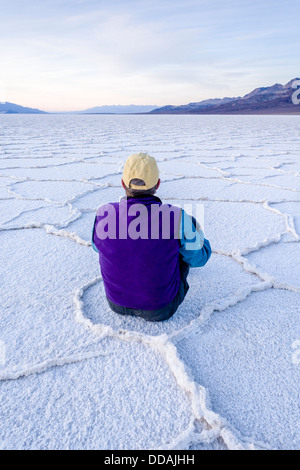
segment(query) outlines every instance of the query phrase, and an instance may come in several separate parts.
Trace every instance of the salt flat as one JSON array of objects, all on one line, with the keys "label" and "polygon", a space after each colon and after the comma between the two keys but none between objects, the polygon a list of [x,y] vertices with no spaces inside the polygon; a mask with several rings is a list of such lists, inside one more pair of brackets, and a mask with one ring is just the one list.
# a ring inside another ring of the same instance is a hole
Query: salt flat
[{"label": "salt flat", "polygon": [[[300,449],[300,444],[300,248],[300,116],[142,116],[0,115],[0,122],[0,306],[0,449]],[[178,204],[204,204],[205,232],[213,248],[212,258],[204,268],[190,270],[190,290],[184,303],[169,321],[156,324],[115,314],[107,307],[97,256],[91,247],[91,232],[96,209],[103,203],[117,200],[124,194],[120,184],[123,163],[129,155],[141,151],[148,152],[158,159],[162,182],[158,195],[167,202]]]}]

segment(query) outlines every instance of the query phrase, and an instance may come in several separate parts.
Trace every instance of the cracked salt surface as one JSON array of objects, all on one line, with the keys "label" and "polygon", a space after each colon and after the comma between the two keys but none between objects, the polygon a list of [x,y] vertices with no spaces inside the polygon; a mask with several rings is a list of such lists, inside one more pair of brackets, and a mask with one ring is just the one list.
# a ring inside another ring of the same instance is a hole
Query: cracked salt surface
[{"label": "cracked salt surface", "polygon": [[273,244],[268,247],[262,249],[258,252],[251,253],[248,257],[250,263],[256,265],[259,270],[267,273],[274,278],[274,283],[281,287],[287,286],[291,290],[298,290],[300,293],[300,278],[297,266],[300,259],[300,244],[295,242],[289,243],[280,243],[279,245]]},{"label": "cracked salt surface", "polygon": [[299,294],[278,290],[269,290],[253,294],[243,304],[234,306],[222,313],[217,313],[210,318],[210,322],[188,339],[183,339],[177,346],[181,357],[193,372],[194,378],[209,390],[212,408],[221,414],[237,431],[240,435],[247,436],[250,440],[266,444],[275,449],[300,449],[300,421],[299,392],[300,370],[291,360],[293,340],[300,337],[300,317]]},{"label": "cracked salt surface", "polygon": [[[0,292],[1,298],[0,339],[6,350],[5,364],[0,363],[0,449],[250,449],[259,448],[298,449],[300,444],[299,387],[300,369],[293,359],[293,344],[300,339],[299,280],[300,201],[299,172],[299,117],[249,116],[23,116],[0,116],[2,141],[0,147]],[[189,277],[190,290],[184,303],[169,322],[154,324],[114,314],[107,306],[96,254],[91,250],[90,237],[96,208],[105,202],[116,201],[123,195],[120,185],[122,166],[127,156],[138,151],[147,151],[160,161],[162,184],[158,195],[169,203],[203,202],[205,207],[205,231],[215,251],[206,267],[192,270]],[[279,135],[285,135],[284,145]]]},{"label": "cracked salt surface", "polygon": [[[177,386],[175,379],[163,358],[144,344],[126,343],[112,338],[109,343],[99,344],[98,349],[102,349],[100,357],[82,361],[67,366],[55,367],[37,375],[19,379],[17,388],[15,381],[5,381],[0,388],[2,408],[1,413],[2,423],[13,432],[11,436],[1,427],[0,439],[4,448],[25,449],[55,448],[72,449],[136,449],[147,448],[150,442],[153,447],[167,446],[173,436],[180,435],[191,425],[191,411],[189,401],[183,390]],[[165,381],[156,380],[163,376]]]},{"label": "cracked salt surface", "polygon": [[[244,286],[252,286],[260,281],[253,275],[247,273],[238,265],[234,261],[227,257],[213,254],[211,262],[207,267],[206,273],[192,270],[189,278],[190,290],[185,302],[178,311],[168,322],[161,323],[146,323],[141,319],[137,319],[130,317],[124,317],[111,312],[109,308],[105,303],[105,295],[103,284],[100,280],[85,291],[83,299],[84,301],[84,315],[95,324],[109,324],[114,330],[123,329],[151,335],[169,334],[180,331],[190,323],[194,319],[198,318],[202,308],[211,303],[233,295],[239,288],[241,284]],[[105,307],[100,310],[96,305],[104,305]],[[227,283],[230,276],[231,282]]]}]

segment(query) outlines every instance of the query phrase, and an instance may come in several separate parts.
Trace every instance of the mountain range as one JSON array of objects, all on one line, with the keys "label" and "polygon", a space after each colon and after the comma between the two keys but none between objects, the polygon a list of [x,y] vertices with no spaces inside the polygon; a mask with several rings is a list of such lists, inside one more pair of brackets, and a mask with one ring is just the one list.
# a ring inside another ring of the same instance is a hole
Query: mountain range
[{"label": "mountain range", "polygon": [[83,111],[79,111],[80,114],[133,114],[148,113],[153,110],[159,107],[156,106],[146,105],[117,105],[107,106],[102,106],[94,107]]},{"label": "mountain range", "polygon": [[[300,96],[300,88],[296,89],[300,84],[300,78],[295,78],[284,85],[276,83],[274,86],[256,88],[256,89],[242,97],[229,98],[231,97],[208,99],[198,102],[193,102],[185,105],[175,106],[170,105],[162,107],[147,105],[126,105],[100,106],[67,114],[300,114],[300,103],[298,104]],[[38,109],[30,108],[6,102],[0,103],[0,114],[48,114]],[[296,100],[291,99],[296,95]]]},{"label": "mountain range", "polygon": [[47,113],[38,109],[25,107],[18,105],[13,103],[5,102],[4,103],[0,102],[0,114],[47,114]]},{"label": "mountain range", "polygon": [[[293,87],[294,82],[299,81],[300,87],[300,79],[296,78],[284,85],[278,84],[268,87],[257,88],[243,97],[205,100],[200,102],[195,102],[179,106],[167,106],[153,110],[150,114],[300,114],[300,105],[295,105],[292,100],[293,95],[297,93],[294,85]],[[299,89],[298,95],[300,95]]]},{"label": "mountain range", "polygon": [[[141,114],[148,113],[158,107],[154,105],[113,105],[111,106],[107,105],[90,108],[82,111],[66,112],[59,112],[59,114]],[[45,112],[38,109],[25,107],[12,103],[7,102],[3,103],[0,102],[0,114],[50,114]]]}]

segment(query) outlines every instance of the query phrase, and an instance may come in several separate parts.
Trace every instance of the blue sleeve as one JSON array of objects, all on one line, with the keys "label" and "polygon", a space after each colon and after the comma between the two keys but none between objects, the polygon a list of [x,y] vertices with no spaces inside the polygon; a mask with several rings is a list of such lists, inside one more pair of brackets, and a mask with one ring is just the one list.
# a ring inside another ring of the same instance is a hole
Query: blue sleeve
[{"label": "blue sleeve", "polygon": [[93,248],[95,252],[99,253],[99,251],[96,246],[94,240],[95,229],[96,221],[97,218],[95,216],[94,225],[93,223],[92,238],[92,248]]},{"label": "blue sleeve", "polygon": [[180,240],[180,253],[184,261],[192,267],[201,267],[205,265],[208,261],[211,255],[211,248],[210,244],[208,240],[204,238],[204,234],[202,230],[196,220],[190,216],[183,210],[182,211],[180,230],[181,237]]}]

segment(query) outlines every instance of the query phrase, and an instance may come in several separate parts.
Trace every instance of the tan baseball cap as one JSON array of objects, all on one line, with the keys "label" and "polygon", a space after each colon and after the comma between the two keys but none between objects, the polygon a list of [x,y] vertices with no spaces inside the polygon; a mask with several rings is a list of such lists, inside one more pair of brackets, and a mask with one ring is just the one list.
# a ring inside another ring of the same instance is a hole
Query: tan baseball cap
[{"label": "tan baseball cap", "polygon": [[[155,158],[150,156],[146,153],[138,153],[136,154],[132,154],[126,161],[124,166],[123,175],[123,180],[127,188],[142,190],[152,189],[158,182],[159,178],[159,170]],[[131,180],[135,179],[140,179],[144,181],[145,185],[141,186],[130,184]]]}]

